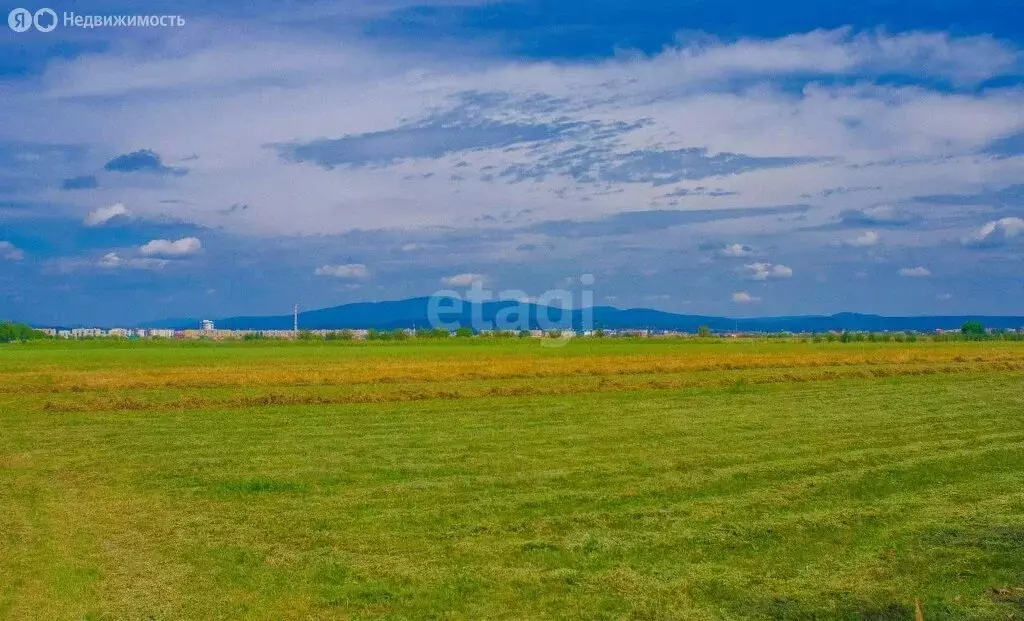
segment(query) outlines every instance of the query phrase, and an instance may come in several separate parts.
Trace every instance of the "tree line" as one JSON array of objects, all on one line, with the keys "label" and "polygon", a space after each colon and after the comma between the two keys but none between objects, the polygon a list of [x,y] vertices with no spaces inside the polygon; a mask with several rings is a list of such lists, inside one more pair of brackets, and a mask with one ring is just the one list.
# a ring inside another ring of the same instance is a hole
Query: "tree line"
[{"label": "tree line", "polygon": [[36,330],[25,324],[8,321],[2,321],[0,324],[0,343],[6,343],[40,339],[47,337],[43,332]]}]

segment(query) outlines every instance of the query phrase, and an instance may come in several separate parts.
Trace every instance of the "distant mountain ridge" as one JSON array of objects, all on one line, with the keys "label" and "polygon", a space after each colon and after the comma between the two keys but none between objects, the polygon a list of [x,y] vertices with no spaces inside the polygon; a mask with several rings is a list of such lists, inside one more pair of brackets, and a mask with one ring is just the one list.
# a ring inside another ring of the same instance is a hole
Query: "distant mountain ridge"
[{"label": "distant mountain ridge", "polygon": [[[680,314],[644,308],[622,309],[606,306],[566,311],[530,303],[508,302],[488,302],[474,306],[466,302],[460,311],[442,314],[441,318],[447,323],[478,327],[480,323],[492,324],[496,318],[516,319],[512,309],[518,307],[530,329],[557,328],[584,329],[588,313],[593,318],[593,327],[612,330],[643,329],[694,332],[701,326],[706,326],[717,332],[739,331],[750,332],[823,332],[831,330],[869,331],[929,331],[959,328],[965,321],[981,321],[986,327],[1011,329],[1024,328],[1024,317],[963,315],[940,316],[892,317],[868,314],[842,313],[826,316],[791,316],[748,318],[734,318]],[[396,301],[363,302],[301,312],[299,318],[300,329],[368,329],[431,328],[429,296]],[[243,316],[214,319],[217,329],[252,330],[292,329],[293,315],[274,316]],[[170,319],[140,324],[144,328],[197,328],[199,319]]]}]

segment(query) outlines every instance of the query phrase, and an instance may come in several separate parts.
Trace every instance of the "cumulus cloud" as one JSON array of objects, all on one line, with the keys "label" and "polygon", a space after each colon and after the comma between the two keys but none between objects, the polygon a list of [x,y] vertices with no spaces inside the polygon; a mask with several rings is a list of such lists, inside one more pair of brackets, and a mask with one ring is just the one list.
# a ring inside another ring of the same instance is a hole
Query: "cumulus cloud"
[{"label": "cumulus cloud", "polygon": [[353,263],[355,264],[346,264],[324,265],[315,269],[314,274],[318,276],[328,276],[337,278],[359,280],[369,278],[369,272],[366,265]]},{"label": "cumulus cloud", "polygon": [[458,287],[470,286],[476,283],[482,283],[485,279],[484,275],[473,273],[461,273],[442,278],[442,283],[449,286],[460,286]]},{"label": "cumulus cloud", "polygon": [[24,252],[9,241],[0,241],[0,257],[10,260],[18,261],[23,259],[25,255]]},{"label": "cumulus cloud", "polygon": [[747,264],[744,267],[750,279],[761,281],[771,279],[781,279],[793,277],[793,270],[789,267],[784,265],[759,262],[757,263]]},{"label": "cumulus cloud", "polygon": [[899,275],[905,277],[921,278],[930,276],[931,274],[930,270],[921,266],[915,267],[907,267],[901,268],[898,272]]},{"label": "cumulus cloud", "polygon": [[876,245],[880,241],[880,237],[878,233],[874,231],[866,231],[858,236],[845,240],[844,243],[849,246],[854,247],[868,247]]},{"label": "cumulus cloud", "polygon": [[1017,217],[1008,217],[986,223],[977,231],[963,240],[964,245],[975,247],[986,247],[999,245],[1024,233],[1024,219]]},{"label": "cumulus cloud", "polygon": [[721,252],[722,256],[733,257],[750,257],[753,253],[753,249],[749,246],[738,244],[727,245]]},{"label": "cumulus cloud", "polygon": [[106,207],[100,207],[89,213],[83,221],[86,226],[93,227],[101,226],[117,216],[125,216],[130,213],[122,203],[117,203]]},{"label": "cumulus cloud", "polygon": [[754,303],[760,301],[761,298],[750,295],[748,292],[742,291],[740,292],[736,292],[732,294],[732,300],[734,303],[745,304]]},{"label": "cumulus cloud", "polygon": [[199,239],[195,237],[187,237],[175,241],[160,239],[151,240],[139,248],[139,252],[144,256],[153,257],[175,258],[189,256],[197,253],[201,250],[202,245]]}]

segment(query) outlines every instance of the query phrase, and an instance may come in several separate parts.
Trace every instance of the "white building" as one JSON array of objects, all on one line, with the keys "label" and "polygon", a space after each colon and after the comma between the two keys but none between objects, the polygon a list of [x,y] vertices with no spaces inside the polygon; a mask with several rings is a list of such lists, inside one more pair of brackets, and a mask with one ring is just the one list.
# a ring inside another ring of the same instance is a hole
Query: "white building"
[{"label": "white building", "polygon": [[101,337],[105,336],[104,330],[97,328],[75,328],[71,330],[71,337],[76,338]]}]

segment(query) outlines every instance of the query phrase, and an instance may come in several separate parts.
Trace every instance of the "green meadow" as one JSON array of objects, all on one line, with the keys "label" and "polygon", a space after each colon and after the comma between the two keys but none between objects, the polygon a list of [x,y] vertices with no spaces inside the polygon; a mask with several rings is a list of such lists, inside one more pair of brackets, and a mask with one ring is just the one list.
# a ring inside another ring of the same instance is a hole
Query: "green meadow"
[{"label": "green meadow", "polygon": [[554,348],[534,339],[475,339],[438,342],[350,343],[32,343],[0,347],[0,619],[914,619],[917,601],[924,619],[1024,619],[1024,344],[1007,342],[817,343],[693,340],[579,340]]}]

